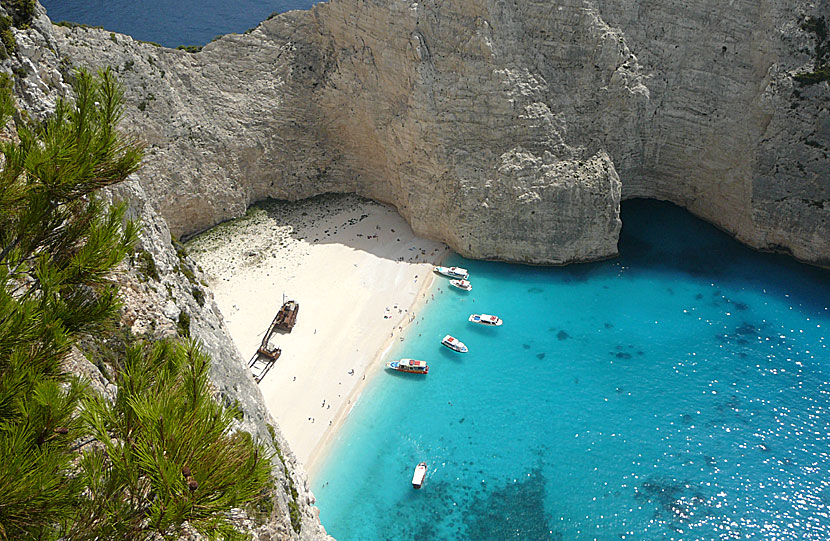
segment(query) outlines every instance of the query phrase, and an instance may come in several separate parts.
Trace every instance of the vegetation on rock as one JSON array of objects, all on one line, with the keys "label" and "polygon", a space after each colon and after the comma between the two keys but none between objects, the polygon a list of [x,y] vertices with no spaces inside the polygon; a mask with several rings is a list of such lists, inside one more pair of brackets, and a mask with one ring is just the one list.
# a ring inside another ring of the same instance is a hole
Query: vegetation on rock
[{"label": "vegetation on rock", "polygon": [[828,30],[826,21],[824,17],[808,17],[801,25],[802,29],[815,35],[816,42],[815,51],[814,70],[811,72],[796,74],[793,78],[803,85],[815,84],[824,81],[830,81],[830,40],[828,40]]},{"label": "vegetation on rock", "polygon": [[208,376],[209,360],[192,341],[182,345],[163,340],[153,345],[134,345],[128,348],[116,380],[119,391],[114,404],[96,396],[86,401],[82,417],[86,427],[101,445],[84,453],[81,462],[81,482],[92,491],[91,496],[79,499],[83,508],[69,533],[71,537],[136,539],[155,533],[166,535],[178,533],[184,522],[204,533],[232,537],[236,534],[224,513],[232,508],[257,501],[263,488],[270,483],[270,460],[246,432],[229,433],[236,412],[223,407],[211,397]]},{"label": "vegetation on rock", "polygon": [[[136,248],[137,226],[124,220],[125,206],[107,207],[96,195],[96,190],[121,182],[138,168],[143,153],[139,144],[114,129],[121,116],[123,90],[109,69],[95,77],[82,70],[75,75],[73,103],[59,101],[53,115],[41,123],[17,123],[16,136],[0,142],[3,159],[0,174],[0,539],[135,539],[177,536],[186,524],[211,537],[237,537],[228,520],[228,510],[249,504],[256,507],[270,481],[270,457],[246,432],[232,433],[233,414],[213,399],[207,377],[209,360],[193,342],[158,341],[152,346],[133,341],[129,333],[120,333],[119,348],[107,348],[103,341],[116,325],[119,307],[116,284],[109,278],[116,266]],[[85,382],[63,369],[68,353],[82,341],[86,350],[106,353],[95,358],[119,389],[113,402],[94,394]],[[0,85],[0,127],[15,113],[9,85]]]},{"label": "vegetation on rock", "polygon": [[179,335],[186,338],[190,338],[190,324],[191,320],[189,314],[184,310],[182,310],[179,315],[177,325],[177,331]]},{"label": "vegetation on rock", "polygon": [[7,58],[17,49],[16,40],[12,31],[11,32],[12,19],[9,17],[0,15],[0,43],[2,43],[2,49],[0,49],[0,60]]},{"label": "vegetation on rock", "polygon": [[59,21],[57,22],[53,22],[54,25],[69,28],[94,29],[98,29],[103,30],[103,26],[99,26],[91,25],[69,21]]},{"label": "vegetation on rock", "polygon": [[2,0],[2,7],[11,15],[13,23],[15,27],[25,29],[32,21],[34,17],[36,6],[36,0]]},{"label": "vegetation on rock", "polygon": [[179,50],[183,50],[189,53],[197,53],[201,51],[203,47],[204,46],[194,46],[192,45],[188,46],[182,45],[180,45],[176,48]]},{"label": "vegetation on rock", "polygon": [[157,282],[161,280],[153,256],[145,250],[137,251],[138,269],[144,276]]}]

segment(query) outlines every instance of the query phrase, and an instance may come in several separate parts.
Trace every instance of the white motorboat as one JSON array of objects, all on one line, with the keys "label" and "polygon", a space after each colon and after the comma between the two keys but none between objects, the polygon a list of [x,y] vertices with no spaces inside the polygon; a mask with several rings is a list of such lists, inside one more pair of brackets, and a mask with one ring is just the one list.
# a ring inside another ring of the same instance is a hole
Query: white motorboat
[{"label": "white motorboat", "polygon": [[425,361],[405,358],[397,361],[393,361],[386,363],[387,368],[398,371],[403,372],[419,374],[427,374],[429,371],[429,367]]},{"label": "white motorboat", "polygon": [[504,323],[500,318],[494,315],[482,314],[473,314],[469,316],[468,321],[475,323],[481,324],[487,326],[500,326]]},{"label": "white motorboat", "polygon": [[427,470],[427,466],[425,462],[421,462],[415,468],[412,480],[412,485],[414,489],[420,489],[423,484]]},{"label": "white motorboat", "polygon": [[469,278],[469,274],[468,270],[463,268],[457,267],[453,267],[435,266],[434,271],[450,278],[466,280]]},{"label": "white motorboat", "polygon": [[450,335],[446,335],[442,340],[441,343],[447,347],[455,351],[460,353],[464,353],[468,352],[467,346],[456,338]]},{"label": "white motorboat", "polygon": [[455,287],[461,289],[465,291],[471,291],[472,287],[471,283],[467,280],[453,279],[448,282]]}]

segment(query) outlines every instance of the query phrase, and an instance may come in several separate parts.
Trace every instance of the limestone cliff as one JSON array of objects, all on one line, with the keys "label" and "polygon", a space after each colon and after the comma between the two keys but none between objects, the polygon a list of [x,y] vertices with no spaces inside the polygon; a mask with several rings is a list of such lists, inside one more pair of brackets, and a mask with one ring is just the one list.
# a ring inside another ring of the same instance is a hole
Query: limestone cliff
[{"label": "limestone cliff", "polygon": [[[39,5],[37,22],[27,30],[12,29],[17,49],[0,67],[13,75],[19,100],[34,117],[50,112],[57,97],[67,93],[73,66],[114,67],[127,86],[127,125],[148,143],[147,159],[137,178],[114,193],[145,219],[144,247],[161,268],[159,285],[140,281],[132,270],[124,278],[130,324],[140,326],[153,319],[171,327],[182,308],[191,313],[194,329],[216,360],[213,378],[222,397],[239,401],[245,413],[244,428],[267,439],[270,419],[213,302],[198,303],[169,237],[190,234],[243,213],[251,202],[268,197],[296,200],[327,192],[352,192],[394,204],[418,234],[442,240],[464,256],[538,263],[563,263],[615,255],[621,198],[650,197],[674,201],[756,248],[785,251],[812,263],[830,266],[830,82],[801,85],[792,76],[815,68],[818,37],[804,22],[830,14],[828,0],[693,2],[674,0],[473,0],[410,2],[370,0],[332,0],[311,10],[278,15],[243,35],[227,35],[194,54],[162,48],[103,30],[53,27]],[[304,540],[323,536],[301,468],[287,451],[284,464],[274,464],[281,484],[298,486]],[[263,538],[296,538],[287,519],[290,494],[283,496],[271,523],[258,534]],[[275,444],[287,449],[277,430]]]},{"label": "limestone cliff", "polygon": [[353,192],[394,204],[419,234],[443,240],[465,256],[555,264],[615,254],[621,197],[652,197],[674,201],[757,248],[788,251],[804,261],[830,264],[830,101],[827,82],[802,87],[792,75],[812,68],[815,36],[802,27],[805,19],[830,13],[827,1],[763,2],[585,0],[560,2],[472,0],[447,3],[334,0],[307,11],[274,16],[244,35],[227,35],[194,54],[160,48],[101,30],[56,29],[56,49],[66,64],[117,66],[130,87],[130,123],[151,145],[141,182],[175,234],[186,235],[240,214],[252,201],[268,197],[298,199],[326,192]]},{"label": "limestone cliff", "polygon": [[[127,201],[130,219],[141,219],[142,227],[138,254],[123,263],[116,276],[123,304],[122,321],[134,334],[155,338],[176,336],[181,314],[188,314],[190,335],[201,341],[203,349],[213,358],[210,375],[216,398],[226,405],[239,410],[234,429],[247,431],[274,453],[273,470],[274,483],[269,494],[272,509],[263,508],[261,517],[249,517],[239,510],[231,518],[238,529],[261,541],[290,540],[330,540],[321,526],[303,467],[296,459],[265,406],[261,393],[228,331],[210,290],[205,287],[199,270],[182,249],[175,249],[165,220],[157,212],[136,178],[108,190],[102,195],[110,202]],[[15,73],[15,90],[19,106],[34,118],[53,111],[57,97],[71,92],[64,78],[69,74],[67,61],[60,55],[51,24],[38,5],[38,18],[25,31],[15,30],[16,51],[1,63],[5,71]],[[98,368],[76,350],[67,361],[66,368],[87,378],[93,389],[111,398],[117,390]],[[202,539],[194,530],[188,535],[189,539]],[[0,6],[0,17],[6,14]]]}]

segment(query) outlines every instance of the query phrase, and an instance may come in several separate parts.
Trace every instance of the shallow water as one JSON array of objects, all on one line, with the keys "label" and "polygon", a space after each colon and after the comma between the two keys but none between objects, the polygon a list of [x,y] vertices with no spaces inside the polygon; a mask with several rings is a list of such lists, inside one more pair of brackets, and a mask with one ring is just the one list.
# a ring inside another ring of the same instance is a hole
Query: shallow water
[{"label": "shallow water", "polygon": [[240,33],[256,26],[274,12],[283,12],[296,9],[308,9],[320,0],[236,0],[232,2],[211,0],[41,0],[52,22],[68,21],[94,26],[102,26],[108,30],[126,34],[140,40],[155,42],[168,47],[176,47],[180,45],[204,45],[219,35],[233,32]]},{"label": "shallow water", "polygon": [[[830,434],[827,331],[830,326],[830,273],[774,255],[755,253],[672,205],[650,201],[624,202],[620,258],[601,263],[545,268],[451,259],[471,270],[472,293],[451,289],[443,278],[437,280],[433,297],[389,359],[405,356],[428,360],[430,375],[378,374],[355,407],[313,484],[324,527],[339,539],[830,539]],[[502,328],[487,328],[466,322],[473,312],[496,313],[506,321]],[[469,354],[455,354],[438,344],[445,332],[453,334],[470,346]],[[409,484],[414,466],[423,459],[430,468],[424,488],[416,492]]]}]

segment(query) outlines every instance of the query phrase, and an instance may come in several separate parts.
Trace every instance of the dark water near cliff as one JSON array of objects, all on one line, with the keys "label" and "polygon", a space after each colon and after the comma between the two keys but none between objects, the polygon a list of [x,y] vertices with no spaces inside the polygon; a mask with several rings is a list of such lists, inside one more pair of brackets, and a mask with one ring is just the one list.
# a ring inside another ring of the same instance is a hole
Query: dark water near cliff
[{"label": "dark water near cliff", "polygon": [[[431,368],[428,377],[378,373],[355,407],[313,484],[324,527],[338,539],[557,540],[830,539],[830,272],[801,265],[785,257],[753,252],[675,206],[652,201],[624,202],[619,259],[551,269],[452,258],[448,263],[469,268],[473,290],[463,294],[438,278],[433,298],[388,358],[411,357],[427,360]],[[482,328],[466,320],[473,313],[494,313],[505,320],[503,328]],[[422,460],[431,468],[423,490],[410,488],[412,469]],[[438,344],[445,332],[460,338],[471,350],[457,355]]]},{"label": "dark water near cliff", "polygon": [[274,12],[282,12],[298,9],[307,9],[320,1],[313,0],[236,0],[232,1],[216,0],[41,0],[53,22],[68,21],[95,26],[102,26],[108,30],[130,35],[136,39],[155,42],[168,47],[176,47],[180,45],[204,45],[217,36],[228,33],[241,33],[255,26]]}]

